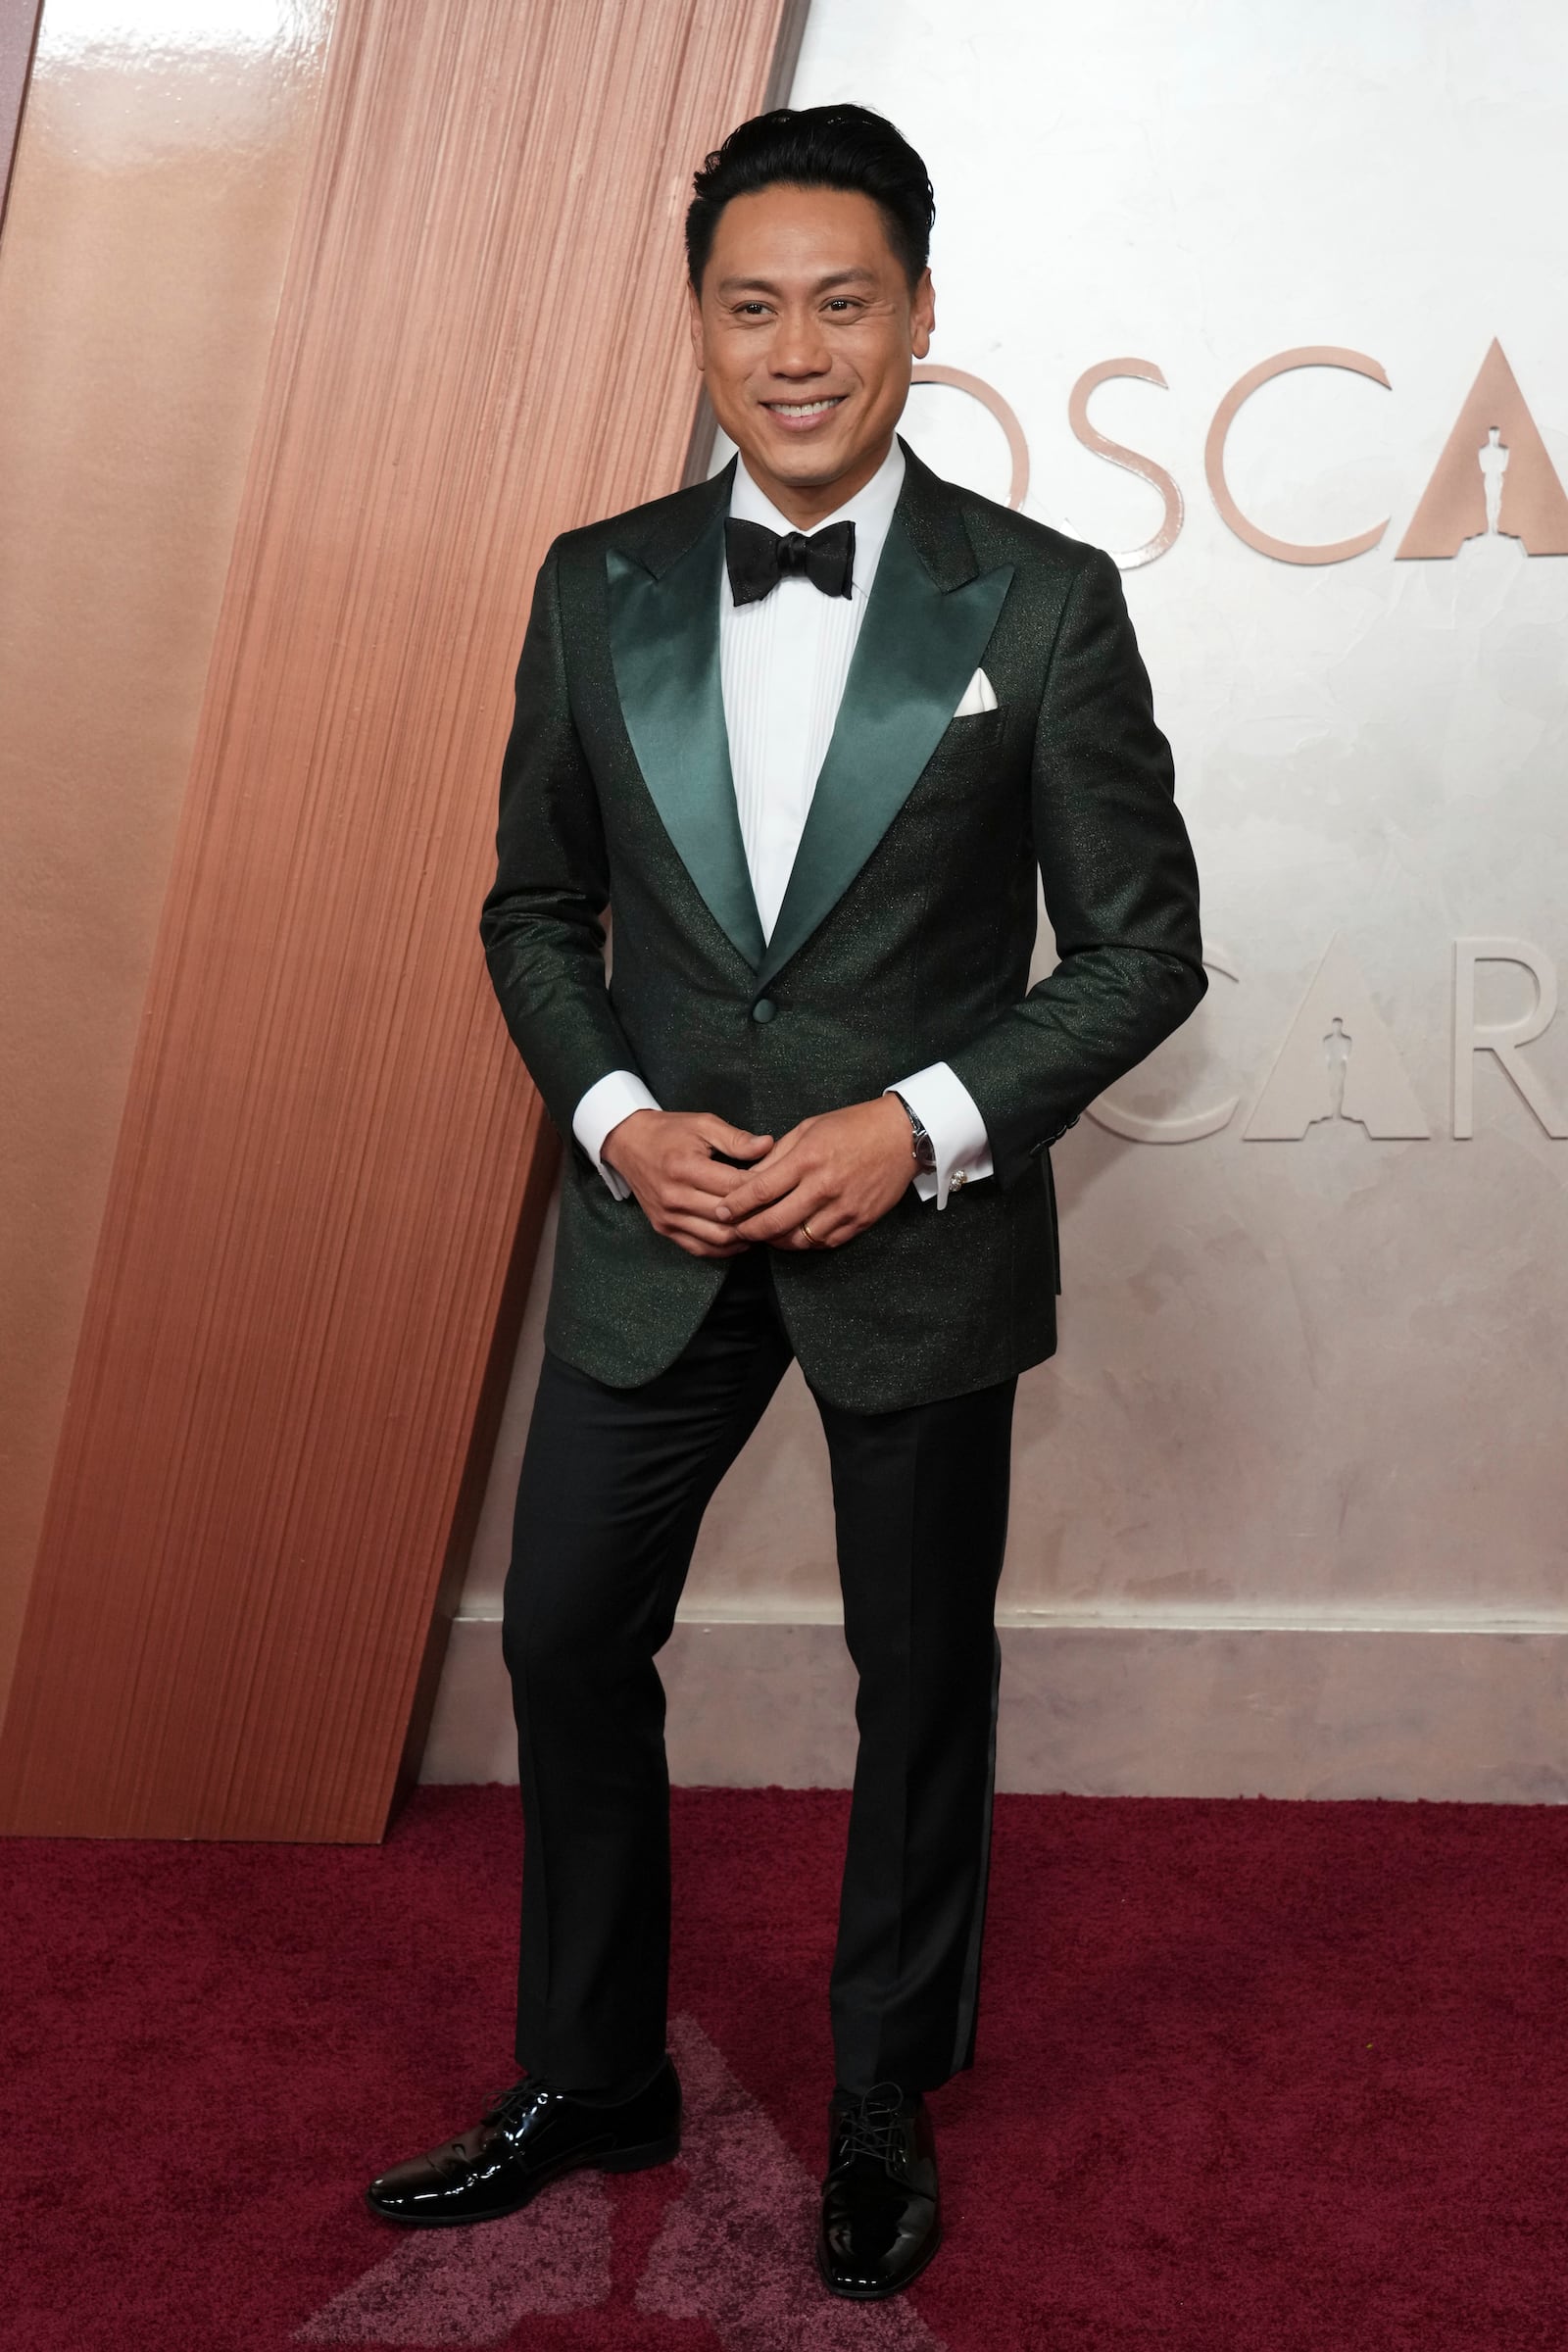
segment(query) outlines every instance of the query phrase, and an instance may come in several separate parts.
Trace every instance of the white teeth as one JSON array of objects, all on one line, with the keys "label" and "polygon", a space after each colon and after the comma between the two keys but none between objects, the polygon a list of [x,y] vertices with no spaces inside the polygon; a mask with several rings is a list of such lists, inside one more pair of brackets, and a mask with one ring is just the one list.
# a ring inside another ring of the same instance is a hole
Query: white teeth
[{"label": "white teeth", "polygon": [[767,404],[777,414],[789,416],[805,416],[819,414],[838,405],[837,397],[798,404],[776,403]]}]

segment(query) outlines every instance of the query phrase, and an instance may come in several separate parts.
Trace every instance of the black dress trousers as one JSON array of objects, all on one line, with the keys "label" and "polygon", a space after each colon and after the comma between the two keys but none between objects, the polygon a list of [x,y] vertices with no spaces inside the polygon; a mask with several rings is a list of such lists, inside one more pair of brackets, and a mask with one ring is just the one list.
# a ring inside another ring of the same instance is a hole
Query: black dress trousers
[{"label": "black dress trousers", "polygon": [[[561,2088],[615,2096],[651,2074],[664,2053],[669,1920],[669,1847],[663,1690],[654,1660],[669,1635],[705,1506],[757,1424],[792,1357],[763,1247],[734,1261],[712,1308],[676,1363],[643,1387],[612,1389],[546,1353],[520,1475],[503,1631],[517,1721],[525,1836],[517,2040],[520,2066]],[[972,2060],[989,1854],[999,1656],[993,1617],[1005,1539],[1014,1379],[965,1395],[894,1411],[857,1414],[816,1399],[829,1448],[847,1642],[858,1675],[858,1749],[830,1995],[837,2078],[851,2091],[891,2078],[910,2089],[931,2089]]]}]

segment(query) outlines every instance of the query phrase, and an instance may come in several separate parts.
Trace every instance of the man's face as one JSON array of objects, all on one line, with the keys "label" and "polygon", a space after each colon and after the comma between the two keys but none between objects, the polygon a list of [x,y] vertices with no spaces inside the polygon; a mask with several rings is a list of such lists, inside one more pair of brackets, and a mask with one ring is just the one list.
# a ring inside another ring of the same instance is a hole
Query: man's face
[{"label": "man's face", "polygon": [[912,362],[927,353],[935,315],[929,271],[911,290],[875,201],[858,192],[779,184],[730,200],[720,216],[701,293],[689,296],[694,352],[718,421],[743,454],[754,478],[791,519],[808,525],[854,494],[880,465],[906,399]]}]

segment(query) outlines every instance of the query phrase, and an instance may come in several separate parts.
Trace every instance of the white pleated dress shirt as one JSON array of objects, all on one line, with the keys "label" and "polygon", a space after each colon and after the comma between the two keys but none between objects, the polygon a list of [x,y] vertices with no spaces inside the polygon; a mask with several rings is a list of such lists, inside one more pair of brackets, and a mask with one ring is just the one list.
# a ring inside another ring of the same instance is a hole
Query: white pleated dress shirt
[{"label": "white pleated dress shirt", "polygon": [[[870,481],[816,528],[847,519],[856,524],[851,597],[827,597],[807,577],[786,577],[766,598],[736,608],[725,579],[719,603],[721,683],[731,768],[744,848],[764,938],[772,934],[836,721],[856,643],[904,477],[905,459],[896,438],[886,460]],[[895,1082],[932,1138],[937,1166],[913,1176],[920,1197],[944,1207],[951,1188],[992,1175],[992,1159],[984,1122],[971,1095],[945,1061]],[[636,1073],[616,1069],[588,1089],[573,1114],[573,1132],[617,1198],[627,1197],[624,1181],[600,1156],[612,1128],[634,1111],[662,1107]],[[741,460],[737,464],[729,513],[782,534],[796,528],[758,488]],[[960,708],[990,691],[979,672]]]}]

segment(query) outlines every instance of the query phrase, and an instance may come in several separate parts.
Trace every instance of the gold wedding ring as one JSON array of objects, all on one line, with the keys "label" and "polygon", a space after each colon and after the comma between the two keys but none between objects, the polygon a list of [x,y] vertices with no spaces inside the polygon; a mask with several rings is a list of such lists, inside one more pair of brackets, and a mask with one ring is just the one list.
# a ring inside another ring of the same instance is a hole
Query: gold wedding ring
[{"label": "gold wedding ring", "polygon": [[810,1231],[808,1221],[803,1220],[800,1224],[799,1229],[806,1238],[810,1246],[815,1247],[820,1246]]}]

